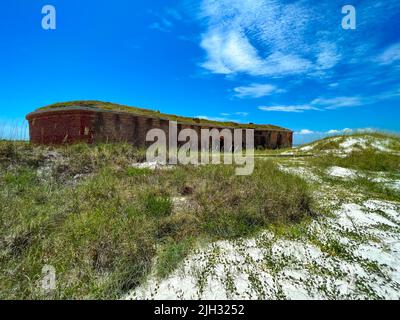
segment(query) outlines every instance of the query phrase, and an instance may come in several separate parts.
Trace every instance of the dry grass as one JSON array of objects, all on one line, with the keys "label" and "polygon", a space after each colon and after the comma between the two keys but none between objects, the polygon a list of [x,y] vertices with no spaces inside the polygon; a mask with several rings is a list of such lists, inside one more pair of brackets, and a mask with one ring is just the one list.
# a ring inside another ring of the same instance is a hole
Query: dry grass
[{"label": "dry grass", "polygon": [[[235,238],[250,234],[270,225],[295,224],[311,214],[311,203],[307,184],[299,178],[280,172],[271,161],[257,161],[254,174],[247,177],[234,176],[234,166],[178,166],[171,170],[154,170],[132,168],[131,163],[144,160],[144,152],[124,144],[90,146],[80,145],[61,147],[34,147],[26,143],[0,142],[0,298],[6,299],[49,298],[118,298],[142,282],[152,267],[154,258],[158,257],[158,272],[161,277],[171,272],[190,251],[198,239],[209,240]],[[39,284],[42,275],[41,270],[44,265],[51,265],[56,269],[57,289],[50,294],[43,292]],[[175,197],[185,197],[181,205],[175,205]]]}]

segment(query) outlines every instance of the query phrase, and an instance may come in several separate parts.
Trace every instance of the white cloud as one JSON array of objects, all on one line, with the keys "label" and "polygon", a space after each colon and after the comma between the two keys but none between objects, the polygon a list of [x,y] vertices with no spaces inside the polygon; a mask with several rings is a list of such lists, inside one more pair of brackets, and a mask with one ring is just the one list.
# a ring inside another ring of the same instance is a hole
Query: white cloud
[{"label": "white cloud", "polygon": [[344,107],[349,107],[362,105],[362,104],[366,102],[360,97],[337,97],[333,98],[318,98],[312,101],[311,104],[317,106],[323,107],[326,109],[334,109]]},{"label": "white cloud", "polygon": [[271,53],[265,59],[261,58],[256,48],[250,42],[246,35],[238,30],[223,31],[219,29],[211,29],[208,33],[204,35],[200,46],[207,52],[207,60],[201,66],[216,74],[223,74],[246,73],[253,76],[300,73],[307,70],[311,67],[311,62],[294,54],[285,54],[279,51]]},{"label": "white cloud", "polygon": [[[394,23],[392,19],[398,16],[400,8],[397,0],[387,0],[383,6],[380,2],[367,1],[356,10],[364,18],[357,22],[357,31],[365,36],[355,37],[353,32],[344,32],[340,27],[341,14],[335,1],[321,1],[312,5],[305,1],[259,0],[201,0],[197,15],[203,30],[199,43],[206,53],[201,65],[211,73],[229,75],[243,74],[258,77],[282,77],[290,75],[303,75],[308,78],[316,78],[329,81],[333,78],[349,79],[350,74],[356,74],[356,80],[364,79],[367,75],[379,77],[379,65],[394,63],[400,59],[400,43],[394,44],[377,57],[376,50],[382,43],[381,34],[368,32],[387,23]],[[351,67],[337,70],[339,63]],[[375,66],[371,66],[371,61],[377,62]]]},{"label": "white cloud", "polygon": [[[207,53],[206,61],[201,65],[212,73],[225,74],[245,73],[253,76],[292,74],[305,72],[317,67],[305,56],[309,54],[309,46],[304,42],[303,35],[306,29],[308,18],[307,8],[300,4],[289,4],[283,5],[274,0],[203,0],[201,8],[201,16],[207,23],[207,30],[202,35],[201,46]],[[328,67],[328,61],[333,59],[322,53],[321,57],[324,67]]]},{"label": "white cloud", "polygon": [[316,134],[315,133],[315,132],[308,129],[303,129],[297,132],[295,132],[295,134],[302,135]]},{"label": "white cloud", "polygon": [[346,128],[342,129],[332,129],[325,132],[325,134],[330,135],[346,134],[351,133],[355,130],[349,128]]},{"label": "white cloud", "polygon": [[248,116],[249,113],[247,112],[235,112],[235,115],[241,116],[245,116],[243,117]]},{"label": "white cloud", "polygon": [[317,108],[309,105],[285,105],[283,106],[259,106],[258,109],[263,111],[278,112],[293,112],[298,113],[303,112],[309,110],[321,110]]},{"label": "white cloud", "polygon": [[359,128],[361,129],[356,129],[357,132],[362,133],[369,133],[376,132],[377,130],[373,128]]},{"label": "white cloud", "polygon": [[330,110],[347,107],[353,107],[373,104],[382,101],[386,99],[390,99],[400,97],[400,89],[394,89],[394,90],[385,92],[375,95],[367,97],[361,96],[344,96],[329,98],[321,97],[317,98],[306,104],[296,105],[261,106],[257,108],[264,111],[287,112],[302,112],[312,110],[317,110],[321,111],[326,110]]},{"label": "white cloud", "polygon": [[350,134],[353,133],[357,132],[358,133],[369,133],[377,131],[376,129],[370,128],[366,127],[368,128],[361,128],[353,129],[349,128],[339,129],[332,129],[325,132],[321,132],[321,134],[332,135]]},{"label": "white cloud", "polygon": [[295,105],[289,105],[267,106],[260,106],[257,108],[263,111],[288,112],[297,112],[297,113],[306,111],[315,110],[319,111],[335,109],[345,107],[351,107],[376,102],[376,98],[372,97],[367,99],[362,97],[348,97],[342,96],[344,97],[325,98],[321,97],[314,100],[307,104]]},{"label": "white cloud", "polygon": [[247,112],[233,112],[235,113],[230,114],[232,113],[220,113],[221,115],[226,117],[229,116],[234,115],[241,116],[243,117],[248,116],[249,113]]},{"label": "white cloud", "polygon": [[272,75],[295,74],[302,73],[307,71],[313,68],[312,63],[308,60],[297,55],[293,54],[285,54],[279,51],[273,53],[269,55],[263,63],[263,67],[260,72],[264,75]]},{"label": "white cloud", "polygon": [[223,117],[213,117],[202,115],[197,115],[199,116],[195,116],[195,118],[209,120],[213,121],[226,122],[232,122],[239,123],[242,121],[235,119]]},{"label": "white cloud", "polygon": [[202,40],[201,45],[208,53],[208,60],[201,66],[215,73],[224,74],[230,74],[235,72],[246,71],[252,74],[259,74],[259,66],[261,63],[255,50],[248,41],[248,39],[239,34],[232,32],[227,34],[223,34],[217,31],[210,31],[210,33]]},{"label": "white cloud", "polygon": [[329,69],[335,66],[339,61],[341,56],[340,55],[337,51],[337,47],[335,43],[329,42],[323,42],[319,44],[319,51],[317,54],[317,65],[319,69],[323,69],[324,70]]},{"label": "white cloud", "polygon": [[338,134],[339,132],[339,131],[335,129],[332,129],[326,132],[328,134]]},{"label": "white cloud", "polygon": [[241,98],[247,98],[245,97],[254,98],[258,98],[266,96],[271,94],[274,92],[282,92],[282,90],[278,90],[275,86],[268,84],[260,84],[254,83],[247,86],[243,86],[234,88],[235,96]]},{"label": "white cloud", "polygon": [[370,133],[375,131],[377,131],[371,128],[360,128],[354,129],[348,128],[344,128],[342,129],[332,129],[325,131],[315,131],[307,129],[303,129],[295,132],[296,135],[317,135],[321,137],[333,135],[339,135],[355,133],[355,132],[360,133]]},{"label": "white cloud", "polygon": [[397,43],[392,45],[388,48],[380,55],[379,55],[377,59],[378,63],[382,64],[383,65],[388,65],[400,60],[400,43]]}]

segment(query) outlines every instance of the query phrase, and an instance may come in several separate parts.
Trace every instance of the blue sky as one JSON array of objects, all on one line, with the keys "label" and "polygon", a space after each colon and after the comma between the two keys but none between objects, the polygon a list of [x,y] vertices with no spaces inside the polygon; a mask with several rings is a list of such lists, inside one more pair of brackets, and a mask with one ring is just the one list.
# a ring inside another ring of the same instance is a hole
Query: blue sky
[{"label": "blue sky", "polygon": [[[160,110],[167,113],[243,122],[270,123],[290,128],[296,132],[296,142],[303,142],[330,133],[369,128],[400,132],[400,34],[399,30],[400,2],[392,0],[348,1],[208,0],[113,1],[89,0],[7,0],[2,3],[2,16],[0,20],[0,126],[12,126],[23,121],[25,114],[41,106],[55,102],[82,99],[95,99]],[[42,30],[42,7],[47,4],[55,6],[57,14],[57,30]],[[343,30],[341,8],[347,4],[354,5],[357,15],[356,30]]]}]

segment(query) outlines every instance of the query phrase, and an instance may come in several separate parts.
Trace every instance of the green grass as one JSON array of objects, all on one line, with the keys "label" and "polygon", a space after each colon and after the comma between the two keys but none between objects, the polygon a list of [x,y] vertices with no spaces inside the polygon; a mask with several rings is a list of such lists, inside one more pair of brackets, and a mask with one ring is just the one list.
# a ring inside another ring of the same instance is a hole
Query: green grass
[{"label": "green grass", "polygon": [[398,155],[386,152],[380,152],[373,150],[368,149],[366,150],[358,151],[354,151],[344,158],[331,156],[326,156],[319,159],[328,164],[348,168],[367,171],[376,171],[395,172],[400,170],[400,156]]},{"label": "green grass", "polygon": [[131,177],[137,177],[144,176],[152,174],[152,170],[147,168],[127,167],[129,168],[126,169],[126,175],[127,175]]},{"label": "green grass", "polygon": [[[400,155],[395,151],[400,149],[400,137],[396,135],[385,134],[376,132],[377,133],[361,134],[354,134],[350,136],[339,136],[326,138],[313,143],[313,150],[316,156],[310,162],[311,164],[322,167],[337,166],[365,171],[371,171],[398,172],[400,169]],[[356,149],[344,156],[338,156],[335,154],[323,154],[316,152],[323,150],[340,150],[340,143],[344,141],[344,139],[349,137],[354,138],[365,138],[367,145],[361,149]],[[382,151],[375,149],[370,143],[374,138],[376,142],[383,141],[388,141],[388,147],[395,152]]]},{"label": "green grass", "polygon": [[398,172],[400,169],[400,156],[386,152],[379,152],[367,150],[359,154],[355,153],[350,154],[348,161],[350,167],[360,168],[362,170],[380,171],[391,172]]},{"label": "green grass", "polygon": [[[400,145],[400,139],[398,135],[375,132],[366,134],[357,134],[333,137],[338,140],[332,141],[331,137],[323,139],[314,143],[315,145],[313,149],[314,156],[302,159],[315,170],[323,181],[328,184],[340,187],[340,190],[350,190],[371,198],[378,198],[388,200],[400,201],[400,195],[398,191],[387,184],[375,179],[382,177],[386,179],[395,181],[399,179],[400,169],[400,156],[397,151]],[[355,138],[366,138],[366,147],[357,149],[347,154],[338,155],[334,153],[320,153],[319,150],[341,150],[336,147],[348,137]],[[357,176],[351,179],[344,179],[333,177],[327,175],[327,169],[333,166],[336,166],[355,170]],[[387,147],[394,151],[379,151],[370,144],[375,141],[388,141]]]},{"label": "green grass", "polygon": [[161,217],[171,215],[172,211],[172,202],[169,196],[165,195],[158,195],[155,193],[151,192],[147,194],[146,194],[144,198],[145,211],[148,215],[156,217]]},{"label": "green grass", "polygon": [[[375,172],[370,171],[362,172],[360,171],[356,177],[349,179],[345,179],[333,177],[326,174],[326,170],[329,165],[325,164],[321,167],[315,169],[319,174],[320,179],[324,184],[332,186],[336,188],[337,192],[348,191],[352,194],[357,194],[361,196],[361,199],[372,198],[393,201],[400,201],[400,193],[395,189],[390,187],[388,184],[373,180],[377,177]],[[394,179],[398,179],[398,175],[393,175]],[[352,201],[357,201],[357,199],[352,199]],[[347,200],[351,201],[351,198]]]},{"label": "green grass", "polygon": [[[119,298],[140,284],[150,272],[157,256],[157,275],[164,277],[174,270],[200,239],[207,241],[237,238],[253,234],[263,228],[274,225],[295,225],[310,216],[312,203],[308,185],[301,179],[279,171],[271,160],[256,162],[254,174],[246,177],[234,176],[234,166],[179,166],[169,170],[153,170],[133,168],[132,163],[144,160],[144,152],[125,144],[79,145],[57,147],[44,147],[32,146],[26,143],[10,143],[2,141],[0,145],[0,299],[76,299],[89,298],[94,299]],[[44,265],[52,265],[56,271],[57,289],[50,293],[44,292],[39,285]],[[173,198],[184,196],[186,200],[183,207],[174,205]]]},{"label": "green grass", "polygon": [[190,252],[194,245],[194,238],[188,237],[181,241],[172,241],[164,245],[158,254],[157,263],[156,269],[158,277],[163,278],[167,276],[178,267],[183,260]]}]

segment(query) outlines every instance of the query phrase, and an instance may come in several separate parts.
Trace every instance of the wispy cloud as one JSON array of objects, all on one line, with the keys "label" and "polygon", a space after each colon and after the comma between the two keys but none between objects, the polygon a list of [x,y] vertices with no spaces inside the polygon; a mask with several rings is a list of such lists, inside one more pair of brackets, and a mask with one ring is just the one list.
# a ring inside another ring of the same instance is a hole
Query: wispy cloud
[{"label": "wispy cloud", "polygon": [[232,116],[232,115],[244,117],[248,116],[250,114],[247,112],[238,111],[240,112],[228,113],[221,113],[222,116]]},{"label": "wispy cloud", "polygon": [[294,144],[302,144],[311,142],[315,140],[330,136],[339,135],[345,135],[355,133],[368,133],[376,131],[376,129],[370,128],[353,128],[355,129],[347,128],[342,129],[333,129],[322,131],[312,130],[306,129],[302,129],[294,132]]},{"label": "wispy cloud", "polygon": [[242,118],[246,117],[250,114],[249,113],[244,111],[237,111],[233,112],[226,112],[220,113],[221,117],[208,116],[204,115],[199,115],[194,118],[211,120],[215,121],[226,122],[235,122],[239,123],[244,121],[239,119]]},{"label": "wispy cloud", "polygon": [[263,111],[276,112],[291,112],[298,113],[310,110],[321,110],[316,107],[309,105],[284,105],[282,106],[259,106],[258,109]]},{"label": "wispy cloud", "polygon": [[349,128],[346,128],[342,129],[332,129],[325,132],[325,134],[330,135],[347,134],[355,132],[354,131],[354,130]]},{"label": "wispy cloud", "polygon": [[316,106],[323,107],[326,109],[335,109],[345,107],[350,107],[362,105],[366,101],[361,97],[348,97],[342,96],[344,97],[324,98],[318,98],[312,101],[311,104]]},{"label": "wispy cloud", "polygon": [[203,0],[202,5],[201,16],[208,24],[207,30],[202,34],[201,47],[206,51],[207,57],[201,66],[213,73],[222,74],[228,74],[243,73],[255,76],[295,74],[329,69],[335,66],[341,59],[341,55],[335,41],[325,40],[326,36],[318,36],[314,40],[308,35],[316,32],[317,25],[323,28],[324,22],[311,7],[302,2],[286,4],[273,0],[218,0]]},{"label": "wispy cloud", "polygon": [[242,31],[234,30],[227,31],[218,29],[212,29],[204,36],[200,46],[207,52],[207,59],[201,66],[215,74],[226,74],[245,73],[254,76],[301,73],[311,68],[311,62],[294,54],[286,54],[278,51],[270,54],[264,59],[260,56],[256,48],[252,45],[247,37]]},{"label": "wispy cloud", "polygon": [[389,47],[382,53],[377,57],[377,61],[382,65],[387,65],[400,61],[400,42],[395,44],[394,44]]},{"label": "wispy cloud", "polygon": [[247,86],[242,86],[234,88],[235,96],[239,98],[258,98],[266,96],[272,94],[272,93],[283,92],[283,90],[278,89],[276,86],[268,84],[262,84],[254,83]]},{"label": "wispy cloud", "polygon": [[197,115],[199,116],[195,116],[195,118],[209,120],[223,122],[234,122],[238,123],[243,122],[237,119],[230,118],[224,117],[217,117],[201,115]]},{"label": "wispy cloud", "polygon": [[172,7],[169,7],[165,9],[165,14],[170,17],[178,21],[179,21],[183,20],[183,16],[182,16],[181,12],[180,12],[176,9]]},{"label": "wispy cloud", "polygon": [[152,29],[157,30],[163,32],[170,32],[171,30],[172,23],[171,23],[166,19],[164,19],[159,22],[155,22],[150,25],[149,28]]},{"label": "wispy cloud", "polygon": [[324,131],[315,131],[307,129],[302,129],[298,131],[295,131],[294,134],[299,135],[314,135],[323,136],[340,135],[344,134],[361,133],[365,133],[377,131],[375,129],[371,128],[357,128],[353,129],[349,128],[344,128],[342,129],[332,129]]},{"label": "wispy cloud", "polygon": [[183,18],[180,12],[176,9],[171,7],[167,7],[161,12],[149,11],[149,13],[153,15],[156,19],[156,21],[152,23],[149,27],[152,29],[157,30],[163,32],[171,32],[177,22],[183,20]]},{"label": "wispy cloud", "polygon": [[307,135],[314,134],[315,132],[311,130],[307,129],[302,129],[299,131],[295,132],[295,134],[302,135]]},{"label": "wispy cloud", "polygon": [[338,52],[337,46],[335,43],[331,42],[322,42],[318,44],[319,47],[319,51],[317,53],[317,61],[316,63],[318,68],[323,70],[330,69],[336,65],[339,61],[341,57],[341,56]]},{"label": "wispy cloud", "polygon": [[[327,80],[326,85],[333,82],[356,75],[356,80],[364,79],[374,67],[378,75],[378,68],[400,60],[400,44],[393,44],[377,57],[378,49],[382,42],[381,36],[377,33],[372,35],[369,31],[399,14],[400,8],[397,0],[386,0],[384,6],[381,2],[365,1],[357,5],[357,13],[364,18],[358,20],[357,33],[369,34],[368,38],[361,36],[355,36],[355,32],[341,29],[341,19],[343,15],[335,2],[321,2],[311,5],[306,1],[250,0],[202,0],[199,14],[204,30],[201,36],[200,45],[206,55],[200,65],[211,73],[227,75],[244,74],[255,78],[266,77],[282,78],[294,75],[304,75],[303,79]],[[374,56],[375,64],[371,65]],[[338,66],[344,66],[339,71]]]},{"label": "wispy cloud", "polygon": [[329,110],[347,107],[355,107],[359,106],[368,105],[381,102],[389,99],[400,98],[400,88],[395,88],[395,89],[382,92],[377,94],[366,96],[345,96],[329,98],[324,98],[322,97],[312,100],[311,105],[315,106]]},{"label": "wispy cloud", "polygon": [[241,116],[245,116],[243,117],[248,116],[249,113],[247,112],[235,112],[236,115]]},{"label": "wispy cloud", "polygon": [[261,75],[264,73],[263,68],[263,62],[258,55],[257,51],[250,43],[247,37],[239,32],[232,30],[227,32],[216,29],[217,30],[212,30],[205,36],[203,38],[201,45],[207,52],[208,56],[207,61],[202,64],[203,67],[214,73],[225,74],[229,74],[239,72],[244,72],[253,75]]},{"label": "wispy cloud", "polygon": [[353,107],[372,103],[378,101],[378,96],[368,98],[360,97],[361,96],[349,97],[344,96],[340,97],[326,98],[322,97],[312,100],[309,104],[291,105],[265,106],[258,107],[258,109],[264,111],[287,112],[301,112],[315,110],[313,111],[329,110],[341,108],[346,107]]}]

